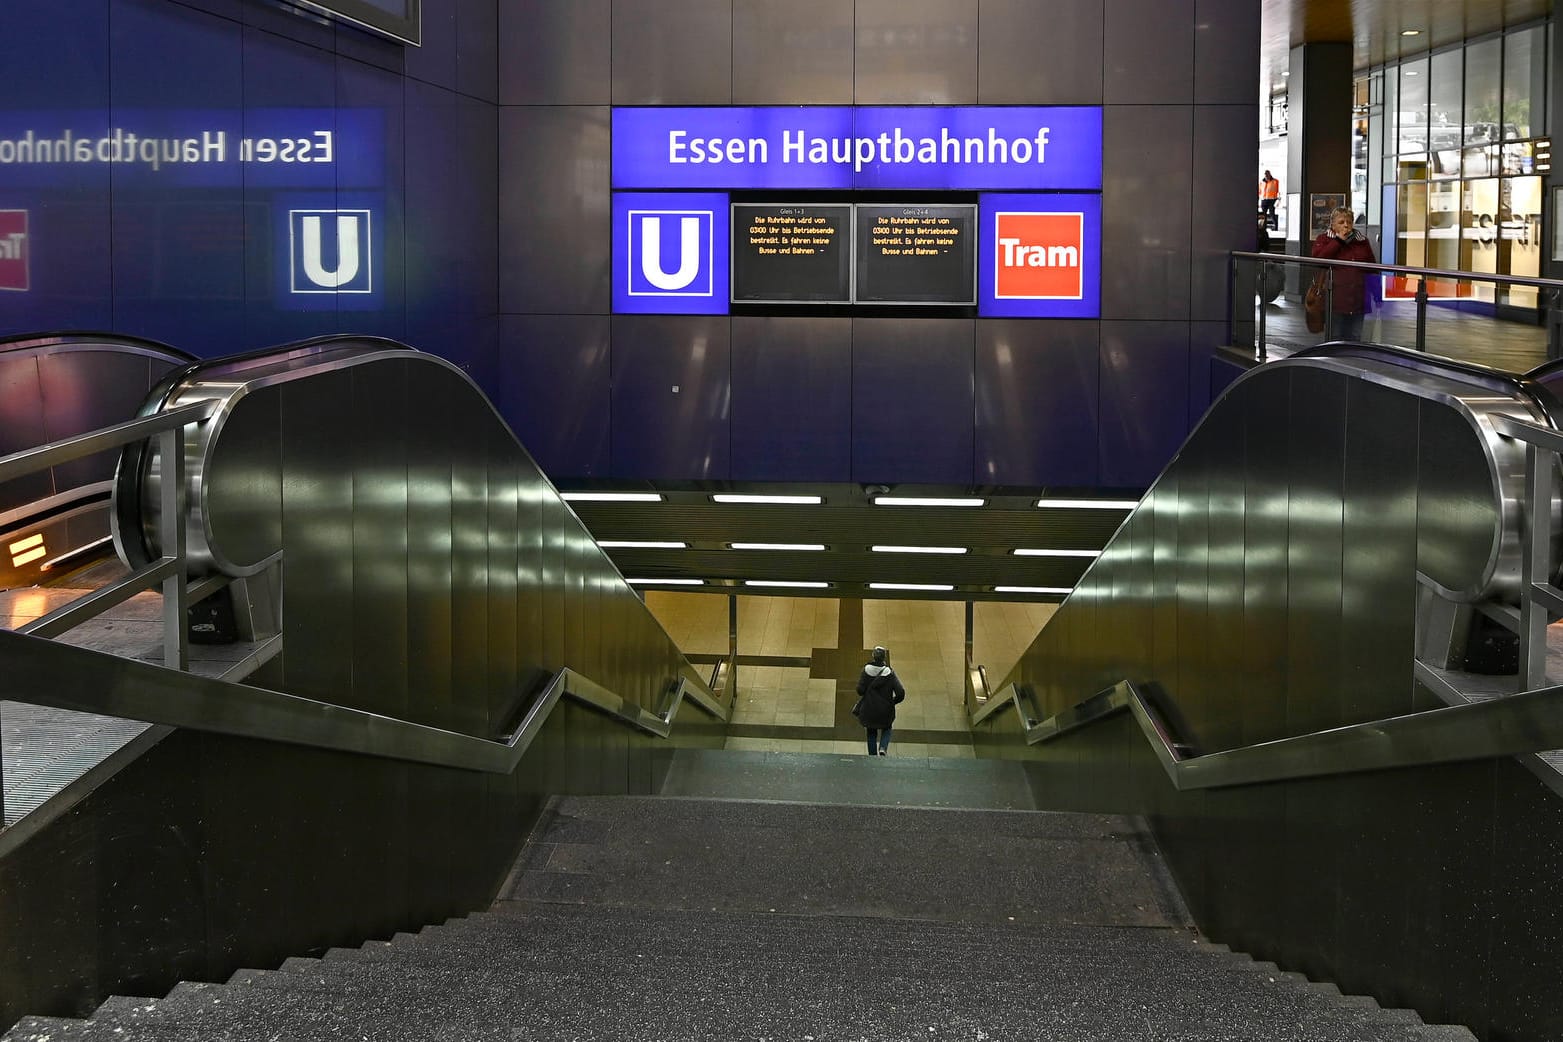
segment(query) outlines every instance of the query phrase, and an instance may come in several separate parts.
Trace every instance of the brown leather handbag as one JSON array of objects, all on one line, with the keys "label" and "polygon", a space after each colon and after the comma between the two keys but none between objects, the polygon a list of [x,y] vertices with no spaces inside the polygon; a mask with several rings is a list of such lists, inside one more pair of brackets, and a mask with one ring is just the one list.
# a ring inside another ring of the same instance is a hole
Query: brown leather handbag
[{"label": "brown leather handbag", "polygon": [[1326,324],[1325,313],[1327,271],[1320,270],[1314,277],[1304,297],[1305,320],[1307,328],[1311,333],[1323,333]]}]

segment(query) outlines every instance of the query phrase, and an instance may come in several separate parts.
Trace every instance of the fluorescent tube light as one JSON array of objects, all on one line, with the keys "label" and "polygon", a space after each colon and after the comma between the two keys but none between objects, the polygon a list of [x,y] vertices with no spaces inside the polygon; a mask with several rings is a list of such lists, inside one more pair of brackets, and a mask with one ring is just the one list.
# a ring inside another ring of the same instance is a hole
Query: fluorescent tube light
[{"label": "fluorescent tube light", "polygon": [[779,495],[757,494],[712,494],[712,502],[740,504],[793,504],[816,505],[823,503],[823,497],[815,495]]},{"label": "fluorescent tube light", "polygon": [[560,494],[563,500],[571,502],[579,501],[586,502],[663,502],[663,495],[656,493],[609,492],[565,492]]},{"label": "fluorescent tube light", "polygon": [[705,580],[688,578],[629,578],[625,581],[632,585],[664,585],[697,586],[705,584]]},{"label": "fluorescent tube light", "polygon": [[688,543],[677,541],[648,541],[626,540],[600,540],[597,545],[604,548],[646,549],[688,549]]},{"label": "fluorescent tube light", "polygon": [[825,544],[743,542],[742,542],[729,543],[730,549],[739,550],[769,550],[792,551],[822,551],[826,549]]},{"label": "fluorescent tube light", "polygon": [[1094,509],[1133,510],[1138,504],[1137,500],[1101,500],[1079,499],[1038,499],[1035,506],[1041,508]]},{"label": "fluorescent tube light", "polygon": [[876,582],[868,583],[869,589],[886,590],[913,591],[929,591],[944,592],[953,591],[954,586],[947,584],[919,584]]},{"label": "fluorescent tube light", "polygon": [[877,505],[941,507],[983,507],[986,503],[985,498],[954,498],[875,496],[873,502]]},{"label": "fluorescent tube light", "polygon": [[1081,549],[1051,549],[1029,548],[1018,548],[1010,552],[1016,556],[1091,558],[1100,556],[1101,551]]},{"label": "fluorescent tube light", "polygon": [[1037,594],[1068,594],[1072,592],[1072,588],[1062,587],[1000,586],[995,586],[994,590],[998,593]]},{"label": "fluorescent tube light", "polygon": [[743,584],[747,587],[770,587],[819,589],[828,588],[829,583],[821,581],[791,581],[745,580]]},{"label": "fluorescent tube light", "polygon": [[874,545],[869,548],[874,552],[895,553],[919,553],[957,555],[967,553],[969,548],[963,547],[902,546],[892,545]]}]

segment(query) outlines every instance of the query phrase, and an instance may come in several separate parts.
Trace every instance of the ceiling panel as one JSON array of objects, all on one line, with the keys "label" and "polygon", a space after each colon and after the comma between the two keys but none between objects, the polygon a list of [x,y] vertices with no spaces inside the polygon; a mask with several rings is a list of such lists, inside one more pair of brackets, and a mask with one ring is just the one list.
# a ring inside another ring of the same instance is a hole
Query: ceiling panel
[{"label": "ceiling panel", "polygon": [[[1355,68],[1362,69],[1547,17],[1553,8],[1552,0],[1263,0],[1261,85],[1266,94],[1283,82],[1289,48],[1306,42],[1352,42]],[[1416,36],[1401,36],[1402,30],[1418,29]]]}]

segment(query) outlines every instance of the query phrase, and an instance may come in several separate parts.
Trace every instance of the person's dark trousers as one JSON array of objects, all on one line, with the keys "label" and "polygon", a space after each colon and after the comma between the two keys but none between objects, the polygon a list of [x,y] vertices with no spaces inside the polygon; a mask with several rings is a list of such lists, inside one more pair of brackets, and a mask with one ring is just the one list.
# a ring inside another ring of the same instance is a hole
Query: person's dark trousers
[{"label": "person's dark trousers", "polygon": [[1330,313],[1326,339],[1330,341],[1345,341],[1354,342],[1362,340],[1363,335],[1365,315],[1361,312],[1353,314]]},{"label": "person's dark trousers", "polygon": [[882,729],[872,728],[867,728],[867,749],[868,755],[884,755],[891,741],[892,728],[887,727]]}]

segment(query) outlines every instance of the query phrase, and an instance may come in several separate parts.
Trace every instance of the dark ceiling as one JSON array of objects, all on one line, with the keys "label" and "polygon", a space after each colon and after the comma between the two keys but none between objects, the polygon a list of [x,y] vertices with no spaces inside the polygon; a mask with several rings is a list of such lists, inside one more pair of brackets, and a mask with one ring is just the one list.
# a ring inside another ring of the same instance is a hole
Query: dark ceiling
[{"label": "dark ceiling", "polygon": [[[1307,42],[1352,42],[1356,69],[1363,69],[1546,17],[1552,12],[1552,0],[1262,0],[1261,87],[1266,94],[1283,89],[1290,48]],[[1407,30],[1416,30],[1416,35],[1401,35]],[[1223,0],[1238,3],[1246,0]]]}]

